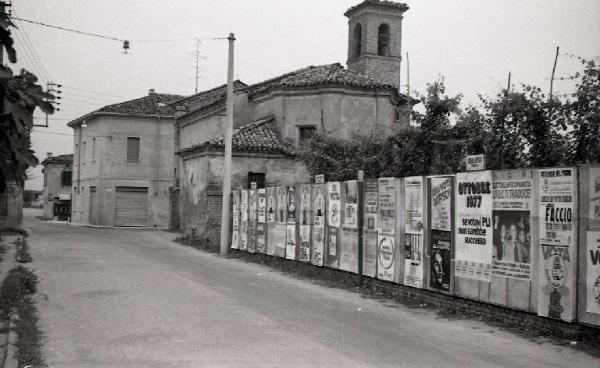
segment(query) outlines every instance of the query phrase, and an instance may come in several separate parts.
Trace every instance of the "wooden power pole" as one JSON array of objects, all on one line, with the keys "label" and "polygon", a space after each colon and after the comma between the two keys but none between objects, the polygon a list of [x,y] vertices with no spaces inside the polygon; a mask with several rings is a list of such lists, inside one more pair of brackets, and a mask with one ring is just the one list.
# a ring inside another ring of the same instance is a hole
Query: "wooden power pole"
[{"label": "wooden power pole", "polygon": [[557,45],[556,49],[556,53],[554,62],[551,76],[550,83],[549,100],[551,100],[553,95],[553,85],[558,56],[559,56],[559,48]]},{"label": "wooden power pole", "polygon": [[231,188],[232,145],[233,119],[233,87],[234,65],[234,46],[235,38],[234,33],[230,33],[228,38],[229,44],[228,66],[227,77],[227,93],[226,106],[227,118],[225,127],[224,142],[225,147],[224,160],[224,170],[222,200],[221,233],[220,254],[225,256],[228,252],[229,244],[229,224]]}]

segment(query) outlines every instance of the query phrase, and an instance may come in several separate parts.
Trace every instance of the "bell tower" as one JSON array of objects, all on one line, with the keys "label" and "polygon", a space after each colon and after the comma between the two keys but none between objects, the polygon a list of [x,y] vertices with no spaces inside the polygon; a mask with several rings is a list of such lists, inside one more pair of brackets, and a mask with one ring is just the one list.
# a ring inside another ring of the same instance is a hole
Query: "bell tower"
[{"label": "bell tower", "polygon": [[352,70],[400,88],[401,42],[403,13],[409,9],[406,4],[382,0],[366,0],[361,3],[348,9],[344,15],[349,18],[348,47],[348,53],[347,68]]}]

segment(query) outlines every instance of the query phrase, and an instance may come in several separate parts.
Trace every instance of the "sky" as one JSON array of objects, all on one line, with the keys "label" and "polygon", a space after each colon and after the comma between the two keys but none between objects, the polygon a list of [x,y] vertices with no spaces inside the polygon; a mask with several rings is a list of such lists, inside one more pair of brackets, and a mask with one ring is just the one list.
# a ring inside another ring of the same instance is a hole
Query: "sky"
[{"label": "sky", "polygon": [[[19,62],[13,69],[26,68],[39,76],[42,85],[50,81],[62,85],[61,110],[49,117],[49,128],[35,127],[32,136],[33,148],[42,161],[48,151],[57,154],[73,153],[72,130],[66,126],[67,122],[103,106],[145,96],[152,87],[156,92],[186,95],[194,93],[196,37],[200,39],[199,91],[226,83],[227,41],[212,39],[226,37],[230,31],[235,33],[235,77],[247,83],[254,83],[307,66],[346,62],[348,26],[343,13],[361,0],[160,0],[13,0],[13,16],[48,24],[131,41],[129,53],[123,54],[122,42],[59,30],[16,20],[17,29],[13,30]],[[521,83],[537,85],[548,92],[556,48],[560,47],[556,77],[572,76],[582,66],[572,55],[588,58],[600,56],[600,0],[411,0],[406,2],[410,9],[404,14],[402,44],[402,92],[407,93],[406,52],[410,61],[410,89],[413,96],[424,93],[427,84],[443,77],[450,95],[463,94],[463,104],[478,104],[477,93],[492,96],[506,86],[509,71],[516,89]],[[574,92],[575,82],[571,80],[555,81],[555,94],[567,94]],[[40,166],[30,171],[29,189],[41,189],[43,181]],[[35,114],[35,124],[45,124],[45,115]]]}]

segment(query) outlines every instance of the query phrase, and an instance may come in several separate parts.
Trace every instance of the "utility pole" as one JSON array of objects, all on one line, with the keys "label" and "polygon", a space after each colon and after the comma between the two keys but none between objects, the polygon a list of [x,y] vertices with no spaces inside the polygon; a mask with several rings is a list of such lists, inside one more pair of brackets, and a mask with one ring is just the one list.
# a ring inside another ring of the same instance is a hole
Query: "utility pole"
[{"label": "utility pole", "polygon": [[557,45],[556,49],[556,53],[552,71],[550,82],[550,86],[549,99],[550,101],[552,99],[553,91],[553,85],[557,61],[559,54],[559,48]]},{"label": "utility pole", "polygon": [[508,77],[508,81],[507,85],[506,94],[507,96],[510,92],[511,86],[511,73],[509,70]]},{"label": "utility pole", "polygon": [[233,88],[234,66],[234,44],[235,38],[234,33],[230,33],[228,38],[229,44],[227,79],[227,94],[226,105],[227,119],[225,128],[224,143],[225,147],[224,160],[224,169],[222,206],[221,227],[221,233],[220,254],[225,256],[228,252],[229,244],[229,224],[231,185],[232,147],[233,115]]},{"label": "utility pole", "polygon": [[412,107],[410,99],[411,90],[410,89],[410,73],[409,56],[408,52],[406,52],[406,56],[407,74],[407,95],[409,99],[408,103],[411,111],[409,111],[408,116],[408,124],[410,127],[411,121],[411,115]]},{"label": "utility pole", "polygon": [[199,70],[199,59],[200,55],[199,54],[199,49],[200,41],[196,36],[196,42],[195,61],[195,92],[193,93],[197,94],[198,92],[198,88]]}]

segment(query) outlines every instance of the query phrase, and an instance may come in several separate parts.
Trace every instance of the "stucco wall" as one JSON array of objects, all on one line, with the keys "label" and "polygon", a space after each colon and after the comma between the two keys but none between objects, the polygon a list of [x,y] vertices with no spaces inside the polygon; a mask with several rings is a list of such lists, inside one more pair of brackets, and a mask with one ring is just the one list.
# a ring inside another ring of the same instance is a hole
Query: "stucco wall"
[{"label": "stucco wall", "polygon": [[22,188],[13,183],[7,183],[7,186],[4,192],[0,192],[0,200],[6,200],[7,215],[0,214],[0,230],[9,229],[21,229],[23,217],[23,197]]},{"label": "stucco wall", "polygon": [[[74,127],[74,148],[72,210],[72,222],[89,223],[90,217],[90,186],[96,186],[97,205],[95,216],[98,225],[114,226],[115,200],[115,187],[120,186],[131,186],[148,187],[148,226],[168,227],[168,187],[173,184],[176,161],[174,154],[174,119],[150,117],[101,116],[88,119],[86,128]],[[127,162],[127,137],[140,137],[140,160],[135,162]],[[95,154],[93,147],[95,138]],[[81,147],[85,147],[85,153]]]},{"label": "stucco wall", "polygon": [[[211,244],[218,244],[220,237],[221,209],[219,205],[222,194],[223,155],[215,153],[182,160],[182,168],[180,202],[180,219],[181,229],[188,235],[193,234],[204,239],[208,239]],[[309,181],[309,175],[301,161],[289,158],[273,157],[254,155],[234,156],[232,162],[232,189],[247,188],[247,177],[249,172],[266,173],[265,182],[266,186],[292,185],[293,183]]]},{"label": "stucco wall", "polygon": [[72,164],[63,164],[53,163],[45,165],[44,169],[45,183],[43,194],[43,200],[44,218],[49,219],[53,218],[53,206],[54,198],[63,195],[71,195],[72,190],[71,186],[62,186],[62,175],[63,171],[72,171],[73,169]]}]

